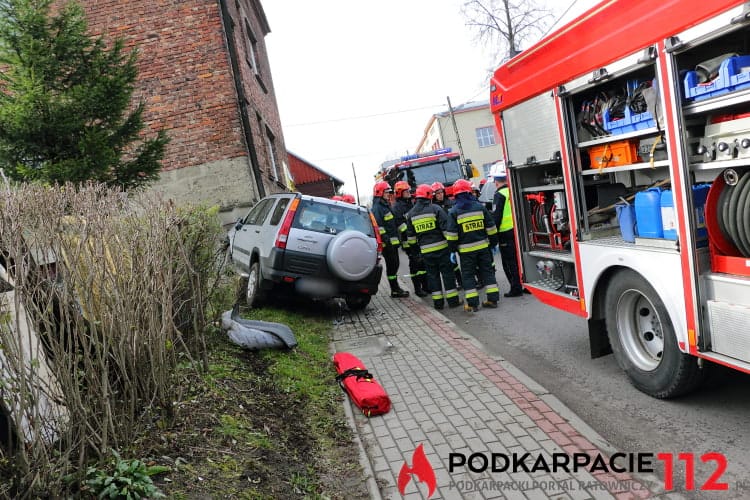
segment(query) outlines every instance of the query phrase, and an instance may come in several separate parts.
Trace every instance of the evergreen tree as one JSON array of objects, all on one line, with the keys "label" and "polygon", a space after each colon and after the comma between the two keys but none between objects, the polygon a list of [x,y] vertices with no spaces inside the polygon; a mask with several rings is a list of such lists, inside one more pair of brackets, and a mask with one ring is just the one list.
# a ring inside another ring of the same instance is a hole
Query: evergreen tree
[{"label": "evergreen tree", "polygon": [[108,48],[102,37],[94,38],[87,34],[88,27],[82,7],[73,1],[51,12],[52,0],[0,0],[0,165],[12,179],[50,183],[72,182],[78,184],[91,180],[129,189],[157,180],[168,138],[162,129],[154,139],[142,136],[144,103],[130,105],[137,74],[137,50],[125,54],[123,39],[115,39]]}]

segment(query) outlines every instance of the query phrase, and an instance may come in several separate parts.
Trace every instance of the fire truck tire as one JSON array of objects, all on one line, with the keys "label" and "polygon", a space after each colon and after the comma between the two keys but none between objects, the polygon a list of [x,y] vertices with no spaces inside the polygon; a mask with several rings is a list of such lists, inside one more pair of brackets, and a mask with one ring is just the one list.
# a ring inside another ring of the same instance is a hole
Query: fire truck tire
[{"label": "fire truck tire", "polygon": [[703,372],[698,365],[697,358],[683,353],[679,350],[672,323],[663,302],[650,284],[637,273],[631,270],[624,270],[613,275],[605,296],[607,315],[606,322],[609,340],[616,360],[636,388],[653,397],[664,399],[680,396],[694,389],[703,377]]}]

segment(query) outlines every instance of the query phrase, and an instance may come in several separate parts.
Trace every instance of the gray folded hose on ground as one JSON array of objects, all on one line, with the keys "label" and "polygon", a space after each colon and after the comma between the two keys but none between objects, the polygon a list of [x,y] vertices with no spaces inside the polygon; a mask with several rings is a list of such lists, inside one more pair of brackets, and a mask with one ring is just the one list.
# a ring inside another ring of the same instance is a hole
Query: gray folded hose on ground
[{"label": "gray folded hose on ground", "polygon": [[226,331],[229,338],[232,342],[246,349],[255,350],[274,348],[294,348],[297,344],[296,338],[290,328],[286,325],[278,323],[244,319],[240,317],[237,305],[232,310],[223,312],[221,320],[222,329]]}]

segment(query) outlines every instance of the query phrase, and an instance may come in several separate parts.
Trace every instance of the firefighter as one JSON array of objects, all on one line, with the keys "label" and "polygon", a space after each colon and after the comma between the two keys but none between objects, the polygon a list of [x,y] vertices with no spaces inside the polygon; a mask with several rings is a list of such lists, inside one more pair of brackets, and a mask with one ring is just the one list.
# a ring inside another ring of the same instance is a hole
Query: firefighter
[{"label": "firefighter", "polygon": [[[445,186],[439,182],[434,182],[431,186],[433,193],[433,203],[441,207],[447,212],[453,205],[453,201],[446,196]],[[462,277],[457,255],[451,254],[451,262],[454,270],[455,280],[458,288],[463,289]]]},{"label": "firefighter", "polygon": [[510,290],[503,295],[506,297],[518,297],[525,293],[530,293],[522,287],[518,268],[516,248],[514,233],[514,226],[511,209],[511,205],[505,163],[501,161],[495,164],[494,183],[497,190],[494,195],[492,213],[494,221],[498,228],[499,253],[501,257],[503,270],[510,285]]},{"label": "firefighter", "polygon": [[392,211],[394,218],[395,225],[397,226],[402,247],[408,257],[410,277],[412,281],[414,289],[414,293],[419,297],[424,297],[428,295],[427,280],[424,260],[416,244],[412,244],[408,241],[406,232],[407,228],[405,216],[408,211],[413,207],[409,183],[405,181],[398,181],[393,186],[395,200],[392,206]]},{"label": "firefighter", "polygon": [[373,190],[373,200],[372,213],[378,226],[383,248],[382,253],[386,266],[386,273],[391,292],[391,297],[398,298],[409,297],[409,292],[401,288],[397,280],[400,263],[398,250],[400,241],[398,231],[389,204],[388,199],[392,193],[392,189],[388,183],[384,181],[380,181],[375,184]]},{"label": "firefighter", "polygon": [[447,211],[453,205],[452,200],[448,199],[445,190],[445,186],[439,182],[435,182],[430,186],[434,193],[433,198],[433,203],[439,206]]},{"label": "firefighter", "polygon": [[456,307],[462,303],[456,285],[450,255],[449,245],[445,235],[449,223],[447,213],[438,206],[432,203],[433,192],[431,186],[422,184],[417,187],[415,194],[416,201],[413,208],[406,215],[407,233],[409,243],[418,248],[423,257],[426,270],[427,284],[432,296],[434,309],[443,309],[446,300],[449,307]]},{"label": "firefighter", "polygon": [[482,305],[489,308],[496,308],[499,300],[499,292],[492,264],[493,259],[490,248],[497,244],[497,229],[490,214],[482,204],[472,194],[472,183],[462,178],[452,185],[456,200],[454,205],[449,211],[449,227],[445,235],[453,248],[458,250],[464,288],[465,306],[466,312],[476,312],[479,308],[479,294],[476,287],[475,271],[485,286],[486,298]]}]

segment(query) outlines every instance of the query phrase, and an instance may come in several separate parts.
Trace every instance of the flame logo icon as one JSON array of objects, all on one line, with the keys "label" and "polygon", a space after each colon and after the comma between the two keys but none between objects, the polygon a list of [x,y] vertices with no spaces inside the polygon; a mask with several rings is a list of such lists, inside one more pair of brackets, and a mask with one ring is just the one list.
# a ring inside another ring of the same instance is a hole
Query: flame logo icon
[{"label": "flame logo icon", "polygon": [[412,464],[411,468],[405,460],[398,477],[398,490],[403,496],[407,485],[412,480],[412,473],[419,482],[425,483],[428,488],[428,500],[432,495],[436,488],[436,476],[432,467],[424,452],[423,446],[421,443],[412,454]]}]

